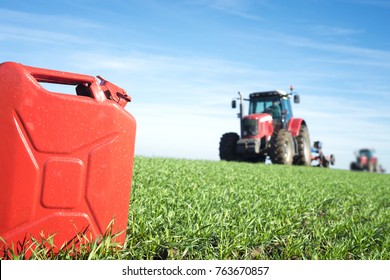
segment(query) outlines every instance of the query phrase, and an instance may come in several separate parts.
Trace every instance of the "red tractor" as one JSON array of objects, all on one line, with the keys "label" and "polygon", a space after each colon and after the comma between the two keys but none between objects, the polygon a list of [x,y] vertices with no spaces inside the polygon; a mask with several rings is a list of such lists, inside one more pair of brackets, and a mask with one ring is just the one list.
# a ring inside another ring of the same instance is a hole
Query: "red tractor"
[{"label": "red tractor", "polygon": [[[240,135],[233,132],[226,133],[221,137],[219,149],[220,160],[232,161],[265,162],[268,156],[272,163],[281,164],[311,165],[311,151],[309,133],[306,123],[302,118],[293,118],[292,108],[290,100],[293,95],[291,86],[291,92],[287,93],[279,90],[251,93],[245,101],[249,101],[249,115],[243,116],[243,103],[244,99],[239,91],[240,111],[238,115],[240,122]],[[299,95],[294,94],[294,102],[299,104]],[[232,99],[232,108],[236,108],[236,100]]]},{"label": "red tractor", "polygon": [[374,149],[364,148],[355,152],[356,160],[355,162],[351,162],[350,169],[354,171],[365,171],[363,170],[370,172],[384,172],[383,168],[379,165],[378,164],[378,158],[373,154],[375,153]]}]

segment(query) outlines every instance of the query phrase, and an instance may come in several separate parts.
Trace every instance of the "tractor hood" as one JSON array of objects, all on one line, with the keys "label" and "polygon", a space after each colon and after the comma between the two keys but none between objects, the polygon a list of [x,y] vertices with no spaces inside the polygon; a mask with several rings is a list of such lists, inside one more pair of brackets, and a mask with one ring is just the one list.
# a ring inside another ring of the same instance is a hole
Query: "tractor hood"
[{"label": "tractor hood", "polygon": [[268,122],[273,120],[271,115],[267,113],[260,113],[258,114],[251,114],[244,117],[244,118],[253,119],[257,119],[261,122]]},{"label": "tractor hood", "polygon": [[271,136],[273,132],[274,128],[273,123],[273,119],[271,115],[266,113],[262,113],[260,114],[253,114],[245,116],[242,121],[243,131],[243,138],[261,138],[265,136]]}]

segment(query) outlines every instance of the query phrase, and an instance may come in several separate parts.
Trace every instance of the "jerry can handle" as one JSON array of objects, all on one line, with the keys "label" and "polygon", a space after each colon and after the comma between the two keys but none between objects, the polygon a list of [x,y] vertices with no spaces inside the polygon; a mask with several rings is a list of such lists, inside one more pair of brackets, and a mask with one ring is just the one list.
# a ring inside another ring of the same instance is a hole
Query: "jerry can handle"
[{"label": "jerry can handle", "polygon": [[86,83],[90,84],[94,82],[95,78],[91,76],[87,75],[60,71],[56,70],[52,70],[34,67],[28,66],[23,66],[29,73],[32,76],[39,82],[43,82],[60,84],[71,85],[77,85],[81,83]]},{"label": "jerry can handle", "polygon": [[125,90],[115,85],[99,76],[97,76],[100,80],[100,84],[99,86],[95,77],[87,75],[48,69],[26,66],[22,65],[32,77],[38,82],[43,82],[59,84],[71,85],[80,86],[84,86],[88,87],[95,100],[102,102],[107,99],[113,100],[123,107],[129,102],[131,101],[131,97],[127,95]]}]

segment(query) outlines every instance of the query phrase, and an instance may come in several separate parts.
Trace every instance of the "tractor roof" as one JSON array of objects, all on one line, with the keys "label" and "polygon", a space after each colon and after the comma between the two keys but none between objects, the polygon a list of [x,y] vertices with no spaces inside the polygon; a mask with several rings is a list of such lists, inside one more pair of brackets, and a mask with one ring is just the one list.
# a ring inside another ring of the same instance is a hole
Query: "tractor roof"
[{"label": "tractor roof", "polygon": [[260,97],[273,96],[288,97],[289,95],[289,94],[281,90],[273,90],[273,91],[255,92],[250,94],[249,97],[251,98]]},{"label": "tractor roof", "polygon": [[375,151],[375,149],[371,148],[363,148],[359,149],[359,152],[369,152],[374,153]]}]

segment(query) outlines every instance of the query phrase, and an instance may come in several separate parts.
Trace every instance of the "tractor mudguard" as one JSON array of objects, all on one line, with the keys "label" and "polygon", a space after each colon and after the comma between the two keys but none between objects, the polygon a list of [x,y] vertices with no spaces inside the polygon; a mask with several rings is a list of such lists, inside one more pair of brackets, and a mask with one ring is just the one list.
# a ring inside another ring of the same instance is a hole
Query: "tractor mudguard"
[{"label": "tractor mudguard", "polygon": [[288,125],[288,129],[294,138],[295,137],[299,135],[299,133],[300,129],[302,124],[306,125],[304,120],[300,118],[292,118],[289,123]]}]

